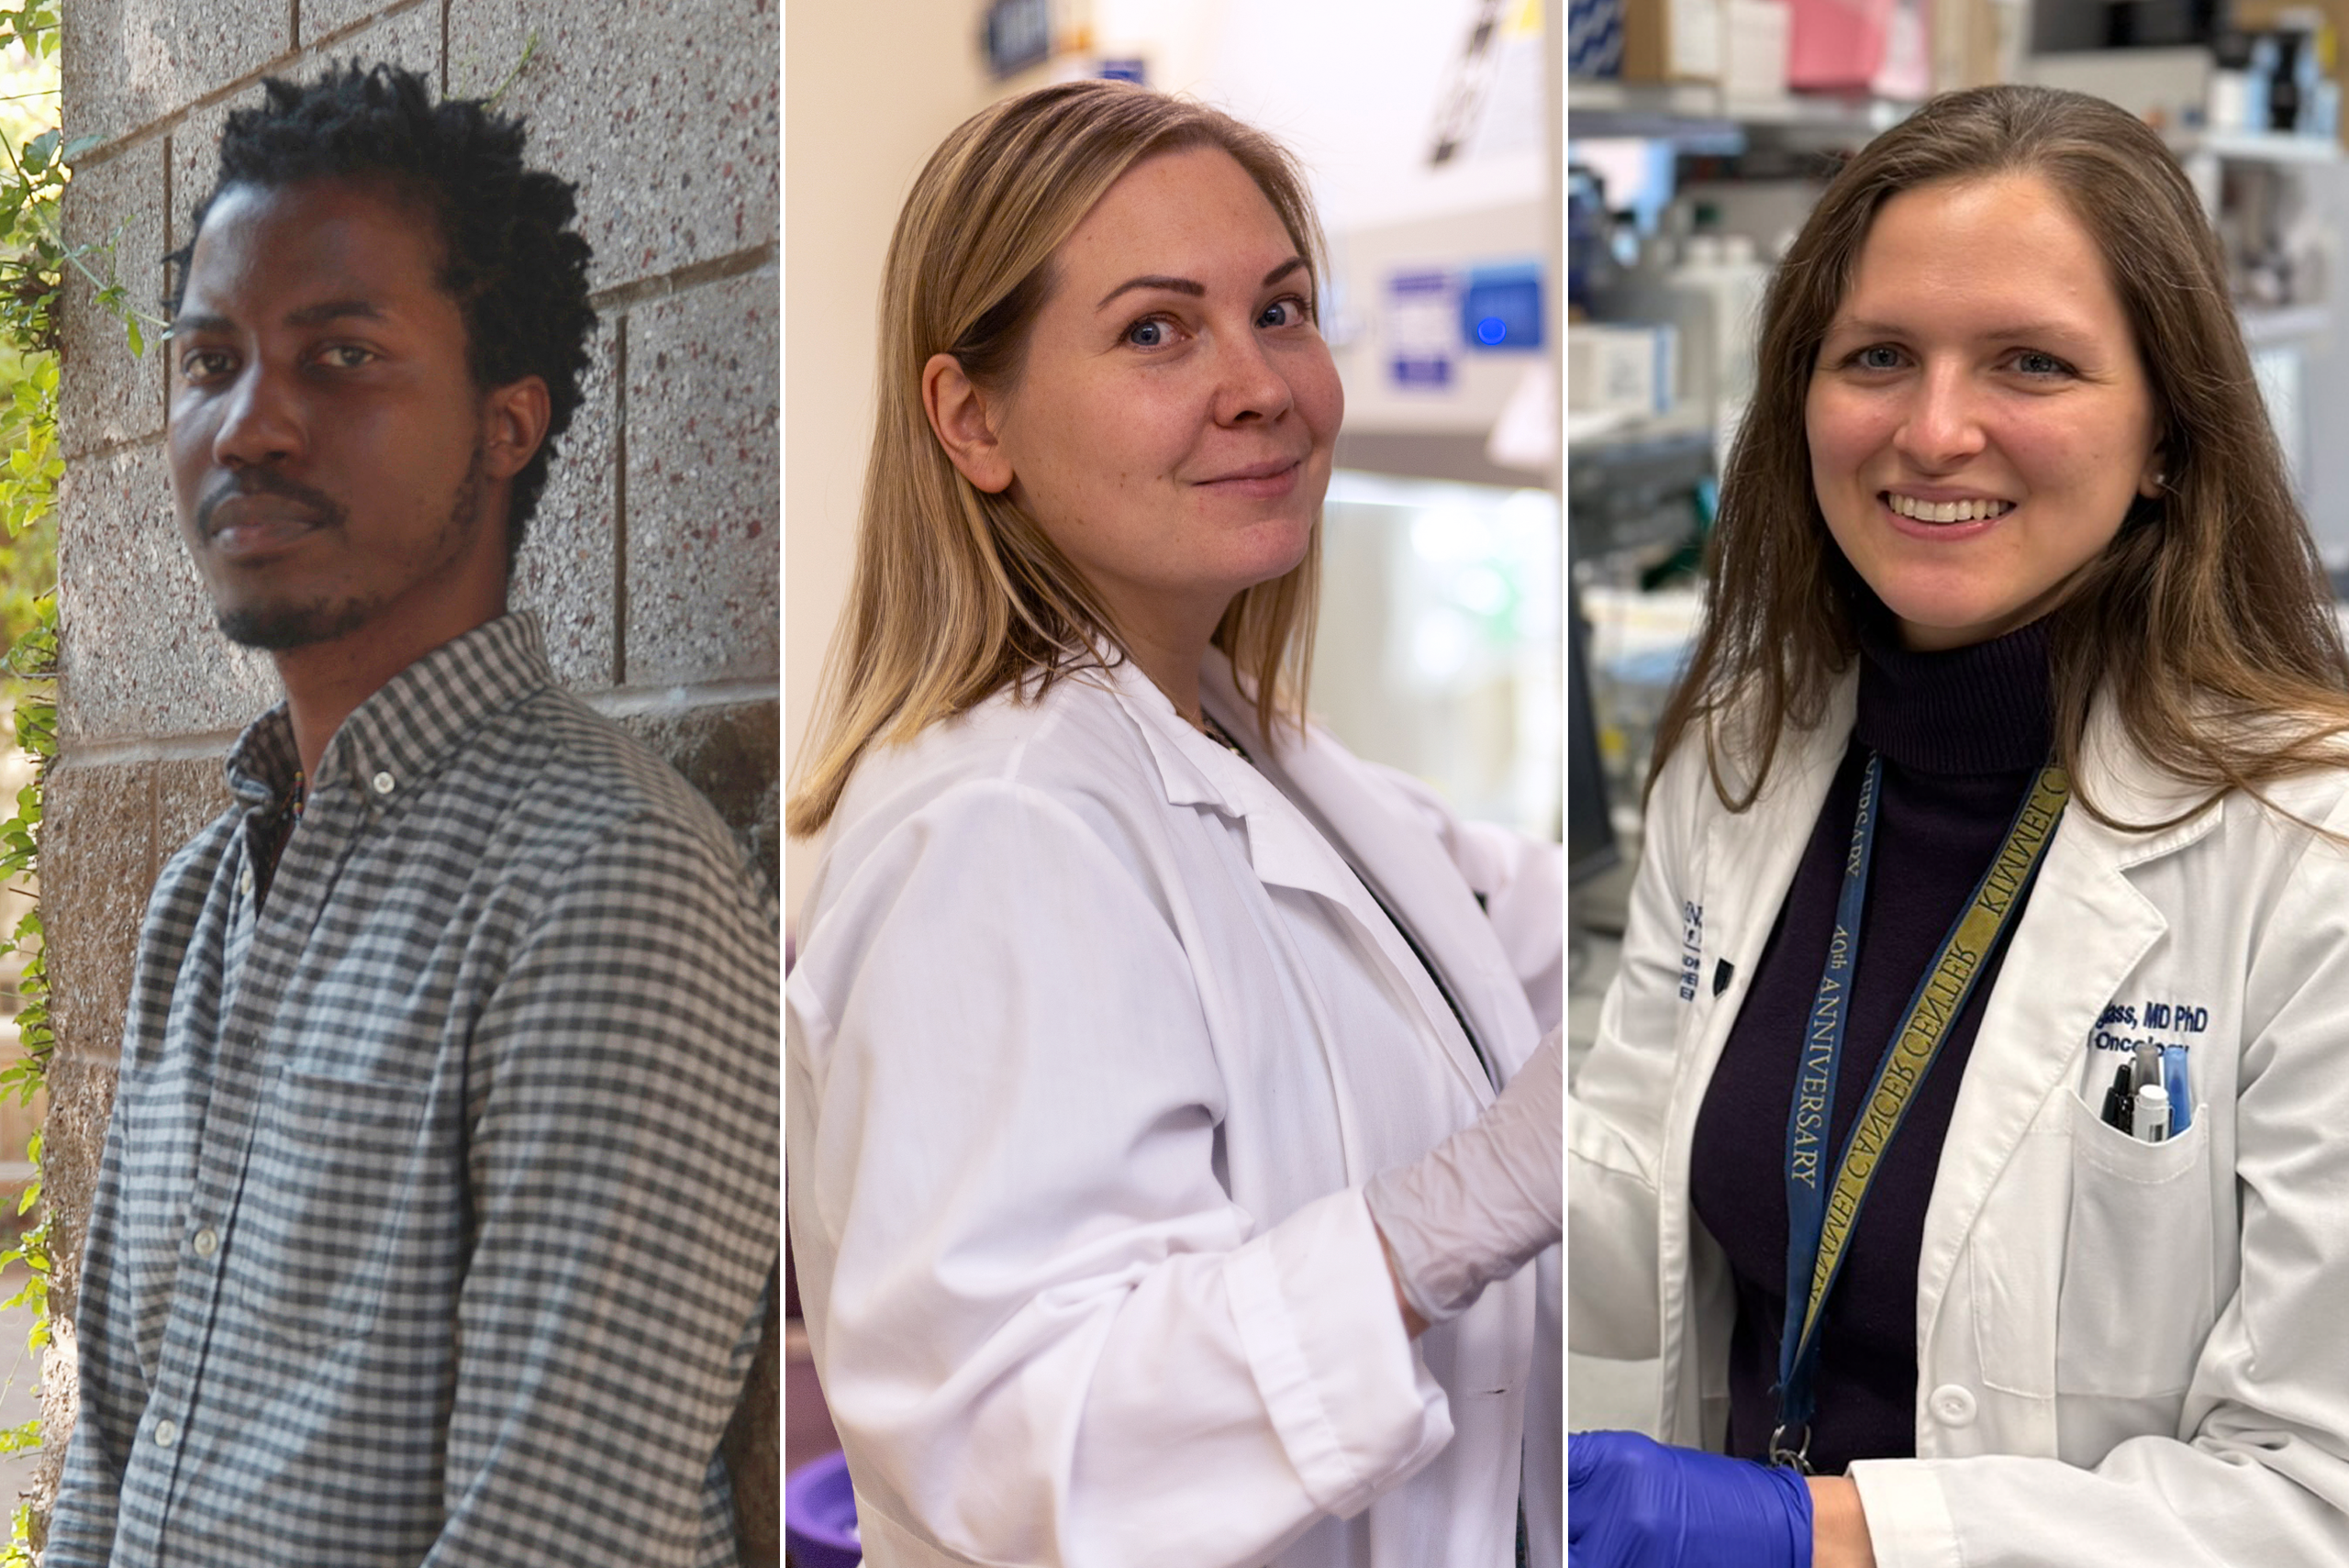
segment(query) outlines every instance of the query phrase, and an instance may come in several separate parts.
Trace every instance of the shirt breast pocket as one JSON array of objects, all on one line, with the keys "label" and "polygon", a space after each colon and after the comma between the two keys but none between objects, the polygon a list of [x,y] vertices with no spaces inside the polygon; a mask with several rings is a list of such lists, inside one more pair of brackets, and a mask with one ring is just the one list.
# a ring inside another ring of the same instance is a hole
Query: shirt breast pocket
[{"label": "shirt breast pocket", "polygon": [[384,1294],[391,1252],[412,1186],[424,1101],[413,1085],[332,1077],[287,1070],[278,1076],[262,1104],[232,1229],[226,1239],[227,1290],[247,1315],[273,1337],[290,1344],[315,1347],[364,1334],[373,1327]]},{"label": "shirt breast pocket", "polygon": [[2140,1400],[2183,1394],[2216,1316],[2210,1262],[2213,1231],[2207,1115],[2199,1109],[2187,1131],[2160,1144],[2139,1141],[2103,1123],[2098,1114],[2073,1095],[2072,1181],[2058,1315],[2055,1379],[2057,1393]]}]

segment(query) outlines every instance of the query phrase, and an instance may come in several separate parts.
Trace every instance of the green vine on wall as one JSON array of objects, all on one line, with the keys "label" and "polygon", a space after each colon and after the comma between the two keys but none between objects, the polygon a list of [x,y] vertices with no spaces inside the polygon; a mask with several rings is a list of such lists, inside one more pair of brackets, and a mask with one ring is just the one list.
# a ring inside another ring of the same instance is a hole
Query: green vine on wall
[{"label": "green vine on wall", "polygon": [[[0,876],[34,897],[29,908],[0,939],[0,958],[21,962],[16,1018],[22,1050],[17,1060],[0,1065],[0,1096],[25,1106],[46,1085],[52,1042],[38,887],[44,777],[56,748],[55,499],[65,467],[56,441],[60,365],[59,306],[69,270],[88,278],[99,304],[123,318],[133,354],[143,353],[143,334],[119,284],[98,275],[89,262],[112,248],[65,245],[59,207],[72,162],[96,144],[97,138],[65,139],[59,122],[55,61],[61,41],[58,4],[0,2],[0,50],[39,78],[8,101],[18,134],[0,127],[0,674],[14,691],[16,742],[34,763],[33,780],[17,793],[13,814],[0,820]],[[26,1265],[27,1284],[4,1305],[34,1309],[28,1347],[36,1363],[51,1339],[48,1299],[53,1218],[46,1211],[0,1259]],[[39,1529],[28,1501],[13,1509],[11,1540],[0,1551],[0,1568],[32,1568]],[[41,1138],[36,1132],[27,1151],[34,1174],[18,1201],[18,1219],[34,1209],[41,1195]],[[0,1454],[39,1448],[40,1423],[0,1429]]]}]

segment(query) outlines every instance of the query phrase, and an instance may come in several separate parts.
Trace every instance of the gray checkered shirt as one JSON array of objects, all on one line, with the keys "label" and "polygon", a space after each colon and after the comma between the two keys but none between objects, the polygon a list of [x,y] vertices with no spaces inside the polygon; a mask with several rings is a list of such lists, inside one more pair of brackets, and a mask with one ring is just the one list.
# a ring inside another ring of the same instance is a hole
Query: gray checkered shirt
[{"label": "gray checkered shirt", "polygon": [[48,1566],[732,1564],[736,1528],[718,1442],[743,1389],[778,1249],[778,962],[775,909],[709,806],[658,759],[551,682],[534,619],[516,613],[431,652],[369,698],[330,741],[263,906],[253,899],[253,857],[299,763],[282,708],[249,728],[228,763],[237,806],[172,858],[147,911],[124,1040],[121,1080],[88,1233],[78,1324],[82,1399],[45,1559]]}]

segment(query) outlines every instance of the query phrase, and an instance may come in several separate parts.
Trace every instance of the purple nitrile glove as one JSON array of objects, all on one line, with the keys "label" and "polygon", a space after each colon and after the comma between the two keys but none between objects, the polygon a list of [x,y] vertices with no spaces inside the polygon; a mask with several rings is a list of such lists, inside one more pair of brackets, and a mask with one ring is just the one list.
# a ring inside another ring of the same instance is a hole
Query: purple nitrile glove
[{"label": "purple nitrile glove", "polygon": [[1568,1440],[1568,1568],[1810,1568],[1813,1558],[1812,1503],[1806,1481],[1793,1470],[1658,1443],[1642,1434],[1621,1431],[1572,1433]]}]

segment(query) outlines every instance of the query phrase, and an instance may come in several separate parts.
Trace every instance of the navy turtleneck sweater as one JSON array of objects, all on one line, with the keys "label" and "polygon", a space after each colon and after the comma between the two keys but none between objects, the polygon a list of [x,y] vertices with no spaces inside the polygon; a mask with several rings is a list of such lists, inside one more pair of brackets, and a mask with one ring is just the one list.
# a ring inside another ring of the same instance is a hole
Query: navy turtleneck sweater
[{"label": "navy turtleneck sweater", "polygon": [[[1864,625],[1855,728],[1698,1113],[1692,1162],[1692,1199],[1698,1219],[1725,1251],[1734,1281],[1738,1314],[1730,1357],[1731,1454],[1765,1458],[1776,1419],[1779,1343],[1786,1306],[1786,1129],[1808,1018],[1826,958],[1867,751],[1883,756],[1882,801],[1826,1148],[1838,1157],[1914,989],[2003,839],[2051,744],[2046,628],[2039,622],[1986,643],[1932,655],[1903,651],[1880,610]],[[1913,1456],[1917,1396],[1915,1294],[1922,1227],[1959,1084],[2003,955],[2003,943],[1992,955],[1876,1173],[1824,1317],[1809,1458],[1820,1473],[1839,1473],[1854,1459]]]}]

